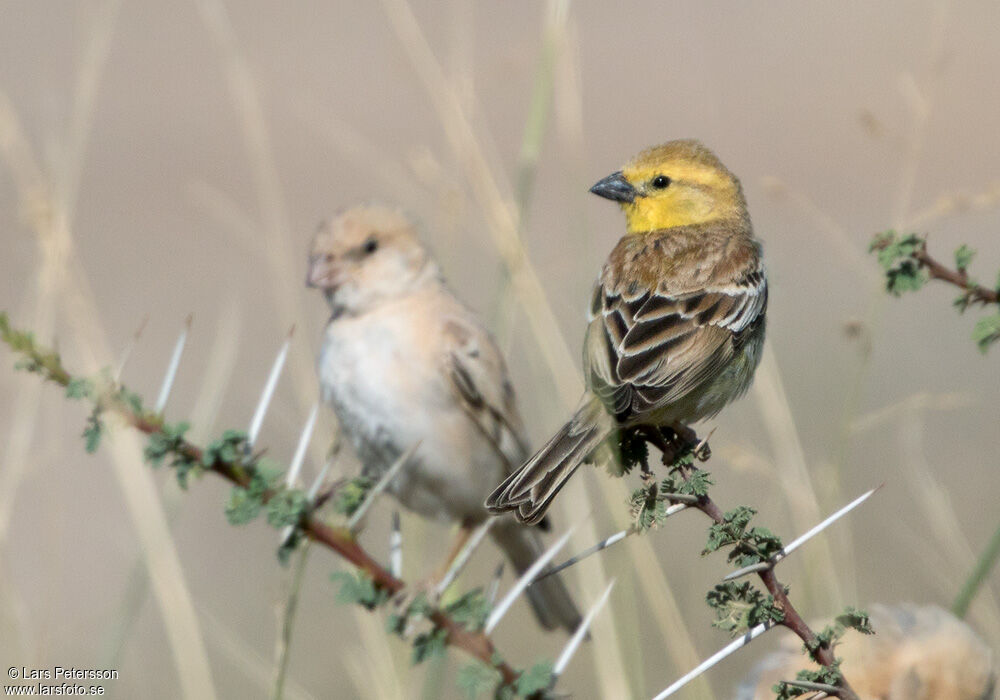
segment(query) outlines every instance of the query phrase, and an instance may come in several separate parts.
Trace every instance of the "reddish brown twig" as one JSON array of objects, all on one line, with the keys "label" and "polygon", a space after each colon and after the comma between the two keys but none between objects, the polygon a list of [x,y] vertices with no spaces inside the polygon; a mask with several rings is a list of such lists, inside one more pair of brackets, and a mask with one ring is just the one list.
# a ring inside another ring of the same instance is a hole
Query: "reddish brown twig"
[{"label": "reddish brown twig", "polygon": [[930,278],[945,281],[964,290],[968,295],[970,301],[984,304],[993,303],[1000,303],[1000,294],[997,290],[993,290],[970,282],[967,271],[963,269],[954,270],[943,265],[928,254],[925,242],[912,256],[922,268],[926,270]]},{"label": "reddish brown twig", "polygon": [[[347,529],[330,526],[309,515],[300,526],[306,536],[340,555],[368,575],[376,587],[392,595],[405,589],[405,582],[393,576],[364,550]],[[492,640],[484,633],[471,631],[440,610],[435,610],[428,617],[438,627],[446,631],[448,644],[463,650],[499,672],[505,685],[511,685],[517,680],[519,673],[502,660],[498,662]],[[250,476],[240,466],[219,460],[207,466],[209,470],[237,485],[245,487],[250,484]],[[137,415],[129,409],[116,403],[114,407],[116,412],[128,424],[149,436],[162,431],[162,425],[145,417]],[[178,450],[196,462],[202,463],[203,450],[184,440]],[[274,495],[275,491],[266,491],[261,500],[266,504]]]},{"label": "reddish brown twig", "polygon": [[[963,290],[966,294],[970,303],[979,303],[983,304],[1000,303],[1000,291],[987,288],[972,282],[965,269],[953,269],[946,266],[931,256],[927,251],[926,240],[921,240],[919,247],[908,255],[922,269],[926,271],[930,279],[937,279],[951,284]],[[872,250],[882,250],[893,243],[895,239],[895,235],[886,235],[876,240],[872,245]]]}]

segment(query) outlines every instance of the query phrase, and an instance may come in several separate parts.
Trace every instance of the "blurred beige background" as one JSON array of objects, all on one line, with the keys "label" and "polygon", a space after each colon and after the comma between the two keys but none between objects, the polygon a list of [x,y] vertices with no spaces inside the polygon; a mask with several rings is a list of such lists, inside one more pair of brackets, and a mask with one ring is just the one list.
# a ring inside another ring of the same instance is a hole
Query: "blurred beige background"
[{"label": "blurred beige background", "polygon": [[[994,2],[535,3],[424,2],[48,2],[0,1],[0,308],[60,348],[68,365],[84,372],[113,363],[145,316],[150,317],[123,378],[152,401],[185,316],[195,314],[188,349],[167,409],[168,419],[192,418],[198,440],[247,423],[271,362],[289,326],[297,324],[291,361],[259,441],[274,458],[288,460],[316,393],[311,366],[326,308],[303,284],[305,249],[315,222],[335,208],[369,197],[399,203],[420,220],[453,285],[504,339],[532,439],[540,442],[561,421],[573,392],[586,300],[595,273],[623,229],[621,213],[586,190],[644,146],[675,138],[700,137],[742,178],[771,274],[770,352],[752,393],[712,422],[716,497],[724,508],[750,502],[786,541],[863,490],[886,483],[871,502],[779,569],[806,617],[832,616],[844,603],[949,603],[1000,517],[996,438],[1000,348],[983,357],[968,338],[978,311],[958,316],[951,307],[954,291],[939,284],[899,300],[888,299],[866,247],[872,233],[892,227],[929,234],[930,250],[945,261],[962,241],[979,250],[971,272],[991,283],[1000,264],[1000,90],[1000,5]],[[181,495],[171,474],[143,466],[136,441],[122,429],[93,457],[82,450],[83,408],[11,369],[11,353],[0,349],[0,657],[5,666],[118,667],[121,678],[105,684],[111,698],[269,697],[281,610],[291,574],[275,562],[276,533],[261,523],[235,530],[222,516],[228,487],[207,477]],[[686,513],[661,530],[578,567],[569,580],[584,605],[594,599],[609,571],[619,578],[611,603],[559,687],[580,697],[650,697],[725,642],[702,598],[726,568],[723,555],[700,560],[706,521]],[[328,573],[343,566],[331,553],[313,549],[291,647],[288,698],[459,696],[453,677],[465,658],[410,670],[406,645],[382,632],[384,618],[334,604]],[[554,90],[522,239],[559,324],[545,338],[565,338],[574,366],[556,343],[548,356],[561,367],[557,382],[518,296],[508,294],[495,241],[513,204],[523,134],[545,45],[552,49]],[[622,486],[591,470],[568,492],[561,525],[591,514],[573,546],[579,549],[627,522]],[[558,655],[563,637],[537,634],[522,604],[496,634],[499,649],[517,666]],[[739,678],[777,641],[765,639],[728,661],[678,698],[728,697]],[[407,579],[427,574],[448,531],[404,515]],[[1000,645],[999,580],[995,572],[970,611],[970,622],[995,650]],[[391,503],[378,503],[362,542],[383,560]],[[486,581],[498,555],[484,548],[464,580],[470,586]],[[312,477],[333,432],[325,413],[306,470]]]}]

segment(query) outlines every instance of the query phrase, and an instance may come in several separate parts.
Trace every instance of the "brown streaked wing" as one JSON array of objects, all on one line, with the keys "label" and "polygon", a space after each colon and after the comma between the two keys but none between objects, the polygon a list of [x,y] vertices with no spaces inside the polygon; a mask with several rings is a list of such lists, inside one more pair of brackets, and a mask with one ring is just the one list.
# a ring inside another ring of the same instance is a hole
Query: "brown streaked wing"
[{"label": "brown streaked wing", "polygon": [[459,405],[505,463],[507,474],[515,471],[528,456],[527,444],[524,439],[521,421],[516,409],[513,390],[508,378],[505,365],[490,335],[466,319],[455,319],[447,321],[444,334],[446,355],[445,372]]},{"label": "brown streaked wing", "polygon": [[586,361],[591,388],[620,419],[675,402],[723,367],[732,358],[734,337],[760,317],[766,304],[766,282],[762,271],[759,267],[738,283],[675,295],[659,292],[632,294],[630,300],[604,291],[594,295],[602,301],[601,314],[594,319],[588,329]]}]

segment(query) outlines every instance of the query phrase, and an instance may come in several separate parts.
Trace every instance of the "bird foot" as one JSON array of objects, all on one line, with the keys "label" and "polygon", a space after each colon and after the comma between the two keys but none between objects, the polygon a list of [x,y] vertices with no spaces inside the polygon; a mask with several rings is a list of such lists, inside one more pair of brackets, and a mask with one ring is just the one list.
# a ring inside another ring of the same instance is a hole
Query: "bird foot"
[{"label": "bird foot", "polygon": [[695,458],[701,462],[706,462],[711,457],[712,452],[707,438],[697,444],[693,449],[693,454]]},{"label": "bird foot", "polygon": [[662,459],[663,463],[669,466],[684,452],[690,451],[695,458],[702,462],[707,461],[711,455],[711,450],[708,443],[708,438],[699,439],[697,433],[690,427],[680,424],[658,428],[661,439],[660,449],[663,454]]}]

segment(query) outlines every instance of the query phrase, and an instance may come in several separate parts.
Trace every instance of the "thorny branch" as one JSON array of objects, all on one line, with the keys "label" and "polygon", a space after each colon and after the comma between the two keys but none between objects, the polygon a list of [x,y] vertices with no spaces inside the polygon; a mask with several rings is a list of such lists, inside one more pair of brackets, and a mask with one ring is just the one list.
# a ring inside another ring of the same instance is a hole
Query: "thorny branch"
[{"label": "thorny branch", "polygon": [[[160,458],[169,451],[176,465],[187,465],[178,476],[183,480],[189,467],[212,472],[248,492],[255,490],[260,503],[266,505],[272,501],[279,505],[288,492],[269,486],[261,488],[260,472],[256,457],[218,449],[215,444],[203,448],[183,438],[185,427],[171,426],[164,422],[162,414],[144,409],[140,400],[109,375],[94,381],[99,385],[84,391],[79,385],[95,383],[75,377],[65,369],[58,354],[38,346],[30,334],[12,329],[5,314],[0,313],[0,338],[24,357],[21,366],[67,389],[67,395],[92,400],[96,406],[85,431],[89,450],[96,448],[102,427],[101,414],[114,413],[125,423],[150,437],[152,442],[160,445]],[[689,428],[676,432],[669,429],[641,428],[636,435],[661,451],[663,463],[681,475],[690,493],[663,492],[659,498],[697,508],[720,526],[730,525],[729,516],[706,494],[705,485],[712,483],[694,465],[691,455],[707,460],[707,448]],[[296,525],[302,535],[332,550],[353,564],[370,579],[375,590],[388,597],[403,591],[406,584],[372,558],[357,542],[349,526],[331,526],[313,515],[324,499],[307,499],[304,508],[283,524]],[[824,668],[838,691],[829,693],[844,700],[859,700],[857,695],[840,673],[829,638],[813,632],[789,600],[785,586],[778,581],[773,568],[774,560],[759,548],[751,545],[759,560],[772,562],[770,566],[756,572],[773,599],[774,622],[788,628],[802,640],[811,658]],[[496,651],[490,635],[480,629],[470,629],[444,609],[428,607],[426,616],[442,636],[444,643],[462,649],[499,674],[502,686],[513,689],[536,669],[521,672],[508,665]],[[643,480],[656,489],[643,452],[641,457]],[[536,679],[531,678],[523,685],[544,689],[544,684],[532,685]],[[554,682],[556,676],[544,675],[549,682]],[[543,674],[551,674],[549,667],[542,667]],[[687,460],[679,458],[685,453],[690,456]]]},{"label": "thorny branch", "polygon": [[970,295],[970,300],[982,303],[1000,303],[1000,293],[971,282],[968,274],[965,269],[955,270],[946,267],[927,254],[926,243],[914,255],[915,259],[928,271],[929,276],[933,279],[943,280],[963,289]]},{"label": "thorny branch", "polygon": [[[1000,291],[981,286],[973,281],[964,267],[953,269],[946,266],[931,256],[927,251],[926,240],[921,239],[910,255],[920,268],[926,271],[930,278],[945,281],[963,290],[968,296],[969,301],[983,304],[1000,303]],[[894,242],[890,237],[882,237],[874,241],[871,246],[873,251],[879,251],[884,250]]]},{"label": "thorny branch", "polygon": [[[954,253],[955,268],[946,267],[928,254],[925,237],[913,233],[902,235],[891,230],[875,235],[870,245],[870,251],[875,252],[879,263],[885,274],[886,288],[889,293],[898,296],[904,293],[919,290],[928,280],[935,279],[944,281],[959,288],[962,292],[952,303],[961,314],[974,304],[982,306],[1000,305],[1000,272],[992,289],[978,284],[968,273],[968,268],[975,255],[975,250],[964,244],[958,247]],[[972,338],[981,352],[986,353],[993,344],[1000,342],[1000,313],[994,313],[978,319],[973,329]]]},{"label": "thorny branch", "polygon": [[[335,552],[369,576],[376,589],[392,595],[404,590],[406,583],[391,574],[360,546],[349,529],[328,525],[307,512],[298,525],[305,536]],[[445,642],[466,652],[500,673],[504,685],[512,686],[520,674],[499,656],[490,637],[482,632],[471,631],[441,610],[433,609],[427,615],[430,621],[445,634]],[[37,347],[31,335],[11,329],[5,314],[0,313],[0,337],[15,351],[24,355],[26,368],[65,388],[69,388],[75,377],[64,367],[58,353]],[[174,439],[173,452],[238,486],[247,487],[251,485],[252,476],[239,461],[227,461],[216,454],[210,461],[206,459],[206,450],[184,439]],[[170,439],[161,415],[139,411],[113,391],[105,391],[98,401],[100,411],[114,413],[126,424],[149,436],[159,436]],[[266,504],[278,493],[275,489],[267,489],[261,496],[261,501]]]},{"label": "thorny branch", "polygon": [[[813,661],[832,670],[837,669],[837,661],[831,646],[821,641],[798,612],[787,595],[787,588],[777,579],[773,566],[756,573],[784,615],[778,624],[785,626],[801,639]],[[678,453],[677,439],[684,443],[680,448],[693,450],[695,454],[706,446],[690,431],[685,435],[678,435],[675,440],[669,440],[656,429],[643,429],[639,432],[642,438],[661,451],[664,464],[672,464]],[[726,523],[724,511],[705,493],[690,505],[704,513],[716,523],[721,525]],[[844,677],[838,673],[837,694],[843,700],[859,700],[858,696]],[[697,467],[680,465],[679,470],[684,480],[688,482]]]}]

